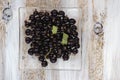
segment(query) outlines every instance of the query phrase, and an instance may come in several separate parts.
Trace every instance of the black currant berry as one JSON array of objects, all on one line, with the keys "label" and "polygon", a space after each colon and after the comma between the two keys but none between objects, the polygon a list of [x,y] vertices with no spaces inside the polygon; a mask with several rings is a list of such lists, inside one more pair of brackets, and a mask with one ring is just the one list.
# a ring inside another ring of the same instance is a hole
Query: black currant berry
[{"label": "black currant berry", "polygon": [[33,49],[34,48],[30,48],[28,51],[29,56],[30,55],[33,55],[34,54]]},{"label": "black currant berry", "polygon": [[52,16],[57,16],[58,12],[57,10],[52,10],[51,13]]},{"label": "black currant berry", "polygon": [[75,19],[71,19],[69,20],[70,24],[75,24],[76,22],[76,20]]},{"label": "black currant berry", "polygon": [[30,29],[26,29],[25,34],[27,35],[31,35],[31,30]]},{"label": "black currant berry", "polygon": [[45,57],[43,56],[39,56],[39,61],[43,62],[45,59]]},{"label": "black currant berry", "polygon": [[57,59],[57,58],[52,57],[51,59],[50,57],[50,62],[52,63],[56,63]]},{"label": "black currant berry", "polygon": [[39,13],[36,8],[35,11],[34,10],[33,14],[36,15]]},{"label": "black currant berry", "polygon": [[26,37],[25,40],[25,41],[28,45],[32,40],[30,37]]},{"label": "black currant berry", "polygon": [[76,54],[78,53],[78,49],[74,48],[76,49],[73,49],[73,52],[71,53]]},{"label": "black currant berry", "polygon": [[48,64],[48,62],[46,61],[42,61],[41,63],[42,67],[46,67]]},{"label": "black currant berry", "polygon": [[67,61],[69,59],[69,55],[68,54],[64,54],[62,57],[64,61]]},{"label": "black currant berry", "polygon": [[59,14],[61,16],[65,16],[65,12],[63,11],[59,11],[58,15]]},{"label": "black currant berry", "polygon": [[30,22],[29,22],[25,20],[25,27],[29,28],[28,27],[30,26]]},{"label": "black currant berry", "polygon": [[35,18],[35,16],[33,14],[29,16],[29,20],[33,21]]}]

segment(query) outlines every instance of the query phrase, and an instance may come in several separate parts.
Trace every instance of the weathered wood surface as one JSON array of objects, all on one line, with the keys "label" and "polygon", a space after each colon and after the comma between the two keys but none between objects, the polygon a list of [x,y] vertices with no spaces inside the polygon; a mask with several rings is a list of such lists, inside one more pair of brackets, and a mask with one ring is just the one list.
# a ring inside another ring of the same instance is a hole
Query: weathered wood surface
[{"label": "weathered wood surface", "polygon": [[105,74],[104,72],[105,78],[107,80],[120,80],[120,75],[119,77],[120,71],[120,61],[119,63],[120,57],[120,46],[119,48],[120,44],[119,46],[120,32],[120,21],[119,23],[120,19],[120,8],[119,10],[120,4],[120,0],[107,0],[107,17],[105,23],[106,25],[104,31],[105,32],[104,37],[105,44],[103,45],[105,45],[104,48],[104,63],[105,67],[104,70]]},{"label": "weathered wood surface", "polygon": [[[26,5],[38,6],[34,4],[33,3],[39,4],[43,4],[41,6],[53,6],[79,7],[81,8],[82,18],[82,66],[82,70],[80,71],[66,71],[46,70],[32,70],[26,71],[25,79],[27,76],[31,76],[29,78],[34,80],[37,77],[34,77],[39,75],[40,80],[90,80],[88,79],[95,80],[120,80],[120,75],[119,77],[120,71],[120,62],[119,64],[120,56],[119,52],[120,54],[119,42],[120,38],[119,34],[120,34],[119,28],[120,22],[119,24],[120,18],[120,8],[119,10],[120,5],[120,1],[118,0],[39,0],[39,2],[36,0],[34,3],[34,0],[27,0],[27,1],[32,1],[32,2],[31,4],[30,2],[26,4],[26,0],[13,0],[14,2],[13,8],[14,14],[14,16],[10,23],[6,26],[6,28],[0,26],[0,71],[2,71],[2,58],[4,58],[4,74],[2,75],[0,74],[0,80],[3,80],[1,76],[2,76],[3,76],[5,80],[21,80],[19,67],[18,63],[19,55],[19,23],[18,18],[19,20],[18,13],[18,8]],[[93,29],[94,25],[97,22],[101,22],[103,25],[104,29],[104,33],[102,36],[98,36],[94,33]],[[97,63],[102,63],[100,64],[101,66],[100,67],[96,66]],[[101,69],[103,69],[99,72],[97,68]],[[5,48],[3,42],[6,42]],[[6,56],[2,57],[2,55],[3,54]],[[37,75],[35,73],[39,72]],[[46,1],[50,1],[50,3],[48,2]],[[93,61],[96,60],[96,62]],[[101,62],[98,61],[102,60],[101,61]],[[103,59],[103,64],[102,62]]]},{"label": "weathered wood surface", "polygon": [[90,32],[89,38],[90,36],[90,41],[88,45],[89,46],[87,50],[88,51],[89,61],[89,70],[88,68],[89,74],[89,79],[92,80],[97,80],[95,79],[99,80],[103,80],[103,51],[104,41],[103,43],[104,39],[103,37],[104,35],[104,29],[103,32],[99,35],[95,34],[94,29],[95,24],[98,22],[102,24],[103,26],[103,30],[105,26],[104,23],[106,19],[106,1],[104,0],[98,1],[100,0],[92,0],[91,3],[91,5],[88,9],[89,12],[92,12],[88,14],[90,22],[88,25],[90,25],[89,32],[90,30],[89,34]]},{"label": "weathered wood surface", "polygon": [[[5,45],[5,26],[2,20],[2,13],[0,13],[0,80],[3,80],[3,56]],[[0,7],[0,12],[2,12],[2,7]]]}]

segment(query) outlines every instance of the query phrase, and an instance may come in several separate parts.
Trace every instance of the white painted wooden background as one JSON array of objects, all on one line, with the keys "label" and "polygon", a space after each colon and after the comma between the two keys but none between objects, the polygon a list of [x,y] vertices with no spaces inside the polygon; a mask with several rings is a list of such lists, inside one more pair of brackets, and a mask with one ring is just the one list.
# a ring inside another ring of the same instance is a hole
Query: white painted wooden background
[{"label": "white painted wooden background", "polygon": [[[40,79],[41,78],[40,80],[89,80],[89,68],[88,66],[90,65],[88,59],[88,55],[94,51],[95,50],[90,50],[89,52],[89,48],[92,49],[91,46],[91,42],[93,45],[92,40],[91,40],[94,34],[93,31],[93,26],[97,20],[99,22],[104,22],[103,27],[104,25],[104,35],[103,44],[104,42],[103,51],[101,52],[103,55],[103,60],[104,64],[103,73],[103,80],[120,80],[120,61],[119,63],[120,57],[120,49],[119,44],[120,36],[120,32],[119,28],[120,24],[120,0],[61,0],[61,5],[64,6],[69,6],[80,7],[82,10],[83,15],[82,28],[82,42],[83,40],[82,47],[82,53],[83,51],[82,60],[82,71],[78,72],[79,71],[72,71],[74,72],[68,71],[45,71],[46,74],[43,78],[41,75]],[[3,80],[2,78],[3,76],[4,80],[20,80],[20,72],[18,67],[19,51],[19,29],[18,12],[18,8],[21,7],[25,6],[25,4],[26,4],[24,0],[13,0],[12,6],[13,10],[13,18],[7,26],[6,24],[6,32],[3,31],[5,35],[5,39],[4,38],[4,36],[0,37],[0,54],[2,54],[4,55],[3,59],[4,65],[3,70],[4,72],[0,71],[3,75],[0,74],[0,79]],[[1,62],[0,68],[3,66],[0,58],[0,64]],[[3,43],[5,41],[5,46],[4,48]],[[49,1],[54,2],[53,0],[49,0]],[[1,31],[0,34],[2,34],[2,31],[0,30]],[[93,35],[90,35],[92,34],[93,32]],[[2,42],[3,39],[4,41]],[[93,79],[96,80],[98,79]]]}]

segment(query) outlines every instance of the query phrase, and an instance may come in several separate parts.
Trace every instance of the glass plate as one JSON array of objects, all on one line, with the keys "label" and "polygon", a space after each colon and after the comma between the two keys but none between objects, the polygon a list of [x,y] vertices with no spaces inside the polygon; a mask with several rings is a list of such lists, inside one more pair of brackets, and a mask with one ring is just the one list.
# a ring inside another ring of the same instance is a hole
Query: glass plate
[{"label": "glass plate", "polygon": [[27,51],[30,46],[25,43],[25,32],[24,34],[26,27],[25,29],[24,21],[27,20],[28,20],[29,15],[32,14],[35,9],[37,9],[39,11],[48,11],[48,12],[54,9],[61,10],[65,11],[66,15],[70,18],[72,18],[76,19],[77,23],[76,21],[76,24],[78,28],[80,43],[81,46],[81,17],[82,13],[80,8],[73,7],[73,8],[62,7],[58,8],[53,8],[37,7],[22,7],[19,9],[19,13],[20,27],[20,36],[19,34],[20,38],[19,40],[20,42],[19,41],[20,47],[20,55],[19,59],[20,69],[44,69],[55,70],[53,69],[58,70],[81,70],[81,66],[82,62],[81,64],[82,60],[81,62],[82,58],[81,48],[80,46],[78,54],[74,55],[71,55],[69,60],[67,61],[63,61],[62,59],[58,59],[56,63],[52,63],[48,61],[48,66],[43,68],[42,66],[41,68],[41,63],[39,62],[37,57],[35,56],[28,55]]}]

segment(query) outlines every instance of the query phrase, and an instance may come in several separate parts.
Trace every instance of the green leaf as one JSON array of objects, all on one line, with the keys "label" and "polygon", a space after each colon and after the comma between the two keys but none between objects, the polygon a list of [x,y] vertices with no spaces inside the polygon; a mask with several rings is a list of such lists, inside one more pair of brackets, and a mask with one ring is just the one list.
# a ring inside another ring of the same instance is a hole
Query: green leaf
[{"label": "green leaf", "polygon": [[52,34],[56,34],[58,29],[58,27],[53,25],[52,28]]},{"label": "green leaf", "polygon": [[62,43],[61,41],[62,45],[67,45],[68,41],[68,36],[69,38],[68,34],[64,33],[63,34]]}]

